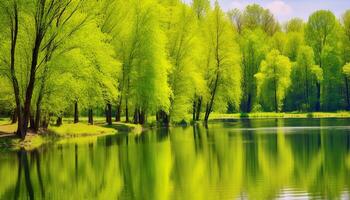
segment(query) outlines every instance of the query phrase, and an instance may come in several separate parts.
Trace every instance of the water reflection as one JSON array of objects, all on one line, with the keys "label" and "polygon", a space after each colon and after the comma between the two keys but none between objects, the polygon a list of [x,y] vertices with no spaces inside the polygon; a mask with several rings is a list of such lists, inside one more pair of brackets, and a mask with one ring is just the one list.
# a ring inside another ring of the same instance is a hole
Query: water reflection
[{"label": "water reflection", "polygon": [[[271,119],[267,120],[248,120],[212,123],[206,128],[200,125],[164,129],[150,130],[141,135],[123,134],[116,136],[108,136],[93,142],[64,144],[43,148],[30,152],[4,153],[0,154],[0,199],[160,199],[280,199],[301,197],[316,199],[349,199],[350,179],[350,132],[348,120],[337,119],[307,120],[296,119],[282,120]],[[310,128],[292,128],[297,126]]]}]

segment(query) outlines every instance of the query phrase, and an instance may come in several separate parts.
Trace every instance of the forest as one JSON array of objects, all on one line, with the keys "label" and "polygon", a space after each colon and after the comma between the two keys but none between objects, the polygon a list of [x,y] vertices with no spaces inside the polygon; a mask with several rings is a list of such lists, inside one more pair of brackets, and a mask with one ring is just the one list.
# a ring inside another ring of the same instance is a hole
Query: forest
[{"label": "forest", "polygon": [[282,23],[268,10],[256,4],[248,5],[244,10],[234,9],[227,12],[222,10],[217,2],[211,4],[209,0],[193,0],[190,4],[177,0],[1,0],[0,8],[0,117],[10,117],[13,123],[17,123],[17,135],[24,139],[29,129],[35,132],[43,128],[47,128],[52,121],[59,127],[65,118],[72,117],[77,124],[83,117],[87,117],[89,125],[94,123],[94,116],[105,116],[107,125],[117,120],[144,125],[150,116],[154,116],[159,123],[165,125],[180,121],[190,116],[193,121],[208,120],[211,113],[292,112],[312,112],[350,110],[349,86],[350,70],[350,9],[338,17],[328,10],[320,10],[311,14],[306,22],[298,17]]}]

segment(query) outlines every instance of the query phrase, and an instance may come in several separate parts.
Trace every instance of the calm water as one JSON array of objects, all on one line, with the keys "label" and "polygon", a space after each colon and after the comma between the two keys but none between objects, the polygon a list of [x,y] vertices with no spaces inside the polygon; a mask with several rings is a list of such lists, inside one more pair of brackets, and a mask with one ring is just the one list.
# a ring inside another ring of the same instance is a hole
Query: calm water
[{"label": "calm water", "polygon": [[350,119],[344,119],[277,119],[265,119],[263,120],[246,120],[210,123],[207,130],[204,126],[180,127],[147,131],[139,136],[123,134],[115,136],[102,137],[95,140],[76,143],[74,142],[52,145],[30,152],[21,151],[10,153],[0,153],[0,199],[138,199],[161,200],[172,199],[185,200],[210,199],[350,199]]}]

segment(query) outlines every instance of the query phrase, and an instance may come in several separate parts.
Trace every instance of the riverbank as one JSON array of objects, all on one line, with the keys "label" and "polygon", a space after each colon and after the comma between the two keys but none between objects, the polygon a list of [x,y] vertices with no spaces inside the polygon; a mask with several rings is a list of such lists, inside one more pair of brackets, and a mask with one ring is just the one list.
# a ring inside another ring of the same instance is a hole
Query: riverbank
[{"label": "riverbank", "polygon": [[33,133],[29,132],[24,140],[19,139],[21,138],[16,137],[15,132],[17,128],[17,124],[12,124],[8,123],[0,123],[0,151],[6,151],[17,150],[23,148],[27,150],[31,150],[39,147],[44,144],[52,142],[59,142],[63,143],[70,142],[83,142],[95,140],[97,139],[97,137],[115,134],[119,131],[125,131],[138,133],[143,128],[139,125],[121,123],[114,123],[111,127],[104,124],[94,125],[90,125],[82,123],[72,124],[64,124],[58,127],[56,126],[50,126],[46,131],[42,130],[37,133]]},{"label": "riverbank", "polygon": [[[95,140],[99,137],[120,132],[139,134],[145,129],[155,127],[157,124],[154,116],[151,116],[148,123],[143,126],[129,123],[115,122],[111,125],[106,125],[103,118],[96,118],[95,125],[88,125],[86,121],[82,121],[81,123],[74,124],[71,118],[65,119],[63,125],[59,127],[55,126],[50,126],[48,130],[39,132],[38,134],[28,133],[27,137],[23,140],[17,138],[14,134],[18,125],[12,124],[6,119],[0,119],[0,151],[13,150],[22,148],[29,150],[34,149],[42,145],[53,141],[66,142],[81,142]],[[210,121],[236,119],[252,119],[275,118],[350,118],[350,112],[341,111],[343,112],[325,112],[303,113],[274,113],[270,112],[254,113],[242,113],[228,114],[212,113],[209,119]],[[174,123],[174,126],[179,125],[185,125],[190,124],[192,120],[191,115],[188,115],[184,121]]]},{"label": "riverbank", "polygon": [[285,113],[265,112],[255,113],[242,113],[228,114],[212,113],[209,119],[210,120],[231,119],[247,119],[268,118],[350,118],[350,112],[346,111],[341,111],[337,112],[319,112],[301,113],[297,112]]}]

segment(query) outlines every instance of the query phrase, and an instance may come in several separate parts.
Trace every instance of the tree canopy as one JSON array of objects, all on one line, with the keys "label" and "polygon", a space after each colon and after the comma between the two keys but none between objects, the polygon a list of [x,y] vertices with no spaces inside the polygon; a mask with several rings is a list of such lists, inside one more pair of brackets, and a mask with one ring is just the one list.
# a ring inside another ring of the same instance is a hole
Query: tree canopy
[{"label": "tree canopy", "polygon": [[209,0],[194,0],[189,4],[176,0],[159,1],[155,0],[83,0],[36,0],[32,1],[16,0],[5,0],[0,3],[0,89],[0,115],[11,117],[18,125],[18,136],[25,137],[28,128],[36,131],[47,126],[54,118],[60,126],[63,117],[74,117],[74,122],[79,122],[79,117],[87,116],[90,123],[94,123],[93,116],[105,114],[107,123],[112,125],[112,114],[115,120],[145,124],[150,116],[154,116],[159,123],[166,124],[183,121],[192,115],[192,120],[209,119],[212,112],[293,111],[332,111],[350,109],[349,86],[348,87],[350,54],[350,11],[345,12],[338,20],[331,11],[320,10],[311,14],[307,22],[295,17],[283,24],[279,23],[270,10],[264,8],[257,4],[248,5],[244,10],[234,9],[225,13],[217,2],[211,4]]}]

